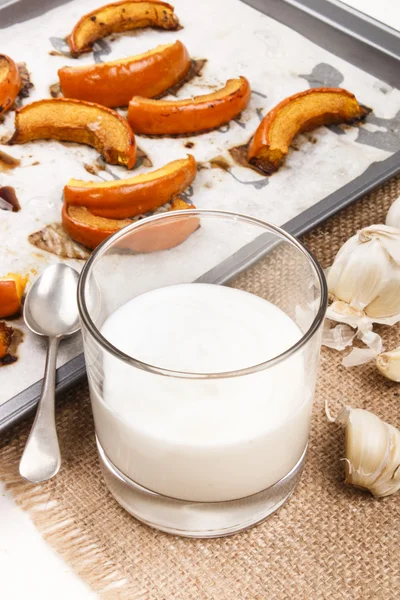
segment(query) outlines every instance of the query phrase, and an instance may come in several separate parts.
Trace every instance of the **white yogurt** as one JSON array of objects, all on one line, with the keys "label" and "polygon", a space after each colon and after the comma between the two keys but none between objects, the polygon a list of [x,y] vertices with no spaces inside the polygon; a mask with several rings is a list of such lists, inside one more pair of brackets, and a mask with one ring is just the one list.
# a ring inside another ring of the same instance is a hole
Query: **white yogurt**
[{"label": "white yogurt", "polygon": [[[312,398],[312,392],[305,387],[304,357],[299,353],[273,367],[247,376],[200,380],[161,376],[131,366],[109,354],[104,356],[103,399],[92,384],[92,397],[97,435],[109,459],[132,480],[151,490],[171,497],[199,501],[218,501],[242,498],[267,488],[285,476],[299,460],[307,444]],[[301,333],[296,324],[281,310],[264,299],[236,289],[208,284],[181,284],[154,290],[132,299],[111,314],[102,327],[102,333],[112,344],[127,354],[146,363],[172,370],[201,373],[234,371],[263,362],[285,351],[300,339]]]}]

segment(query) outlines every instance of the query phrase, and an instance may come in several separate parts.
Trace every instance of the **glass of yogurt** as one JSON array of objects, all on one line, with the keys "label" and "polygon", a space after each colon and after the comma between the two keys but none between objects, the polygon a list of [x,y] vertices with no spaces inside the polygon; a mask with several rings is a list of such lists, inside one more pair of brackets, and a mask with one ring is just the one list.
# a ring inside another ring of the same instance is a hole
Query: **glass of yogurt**
[{"label": "glass of yogurt", "polygon": [[231,534],[256,524],[278,509],[293,493],[305,461],[320,346],[320,336],[327,303],[326,283],[320,265],[296,239],[274,225],[247,216],[221,211],[193,209],[163,213],[135,223],[119,231],[97,248],[85,265],[79,282],[78,297],[86,362],[100,461],[106,484],[117,501],[136,518],[165,532],[192,537],[213,537]]}]

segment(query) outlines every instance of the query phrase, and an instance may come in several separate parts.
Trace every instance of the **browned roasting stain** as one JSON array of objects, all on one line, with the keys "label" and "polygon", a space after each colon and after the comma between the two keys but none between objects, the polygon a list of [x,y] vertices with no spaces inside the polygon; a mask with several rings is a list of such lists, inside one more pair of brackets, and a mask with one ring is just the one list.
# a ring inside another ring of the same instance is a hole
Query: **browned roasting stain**
[{"label": "browned roasting stain", "polygon": [[22,343],[24,335],[22,331],[16,328],[8,326],[4,321],[0,321],[0,367],[8,366],[18,360],[18,346]]},{"label": "browned roasting stain", "polygon": [[49,88],[49,92],[52,98],[57,98],[62,96],[61,92],[60,83],[58,82],[55,83],[50,85]]},{"label": "browned roasting stain", "polygon": [[[0,172],[3,171],[3,172],[11,170],[20,165],[20,160],[16,158],[1,150],[0,151]],[[0,140],[1,144],[2,140]]]},{"label": "browned roasting stain", "polygon": [[209,162],[212,168],[219,168],[225,171],[229,170],[231,166],[228,162],[223,156],[219,155],[217,156],[212,158]]},{"label": "browned roasting stain", "polygon": [[187,83],[191,81],[196,77],[201,76],[201,72],[203,68],[207,61],[207,59],[191,59],[191,65],[188,72],[185,77],[178,82],[167,90],[158,96],[157,95],[157,99],[162,98],[168,95],[176,95],[179,90]]},{"label": "browned roasting stain", "polygon": [[93,164],[83,163],[83,167],[84,167],[86,171],[92,175],[97,175],[99,171],[101,169],[99,165]]},{"label": "browned roasting stain", "polygon": [[31,90],[34,86],[31,80],[31,75],[27,68],[26,64],[23,62],[17,64],[21,79],[21,83],[22,83],[20,91],[18,95],[20,99],[29,97]]},{"label": "browned roasting stain", "polygon": [[90,254],[89,250],[72,240],[67,234],[60,223],[53,223],[46,226],[40,230],[28,236],[28,240],[31,244],[42,250],[44,250],[62,258],[68,258],[86,260]]},{"label": "browned roasting stain", "polygon": [[252,170],[261,175],[265,176],[266,174],[255,166],[256,165],[251,165],[248,161],[247,156],[250,140],[245,144],[234,147],[228,150],[235,163],[239,165]]},{"label": "browned roasting stain", "polygon": [[258,169],[252,165],[250,165],[247,159],[247,154],[248,150],[249,142],[248,143],[231,148],[229,152],[233,159],[238,165],[243,166],[261,174],[265,174]]},{"label": "browned roasting stain", "polygon": [[138,147],[137,146],[137,151],[136,155],[137,157],[136,161],[135,168],[138,168],[142,166],[146,167],[150,167],[154,166],[150,158],[145,151]]},{"label": "browned roasting stain", "polygon": [[12,212],[18,212],[21,208],[14,188],[10,186],[0,186],[0,209]]}]

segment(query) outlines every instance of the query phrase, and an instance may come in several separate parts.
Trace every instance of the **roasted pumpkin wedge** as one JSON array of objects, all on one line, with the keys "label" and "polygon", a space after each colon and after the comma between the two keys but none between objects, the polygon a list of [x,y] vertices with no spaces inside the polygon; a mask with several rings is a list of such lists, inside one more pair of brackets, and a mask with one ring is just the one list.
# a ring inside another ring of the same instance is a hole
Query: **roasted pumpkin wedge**
[{"label": "roasted pumpkin wedge", "polygon": [[0,115],[4,113],[12,107],[21,87],[21,77],[17,66],[11,58],[3,54],[0,54]]},{"label": "roasted pumpkin wedge", "polygon": [[86,247],[92,249],[96,247],[108,237],[120,229],[133,222],[129,219],[108,219],[93,215],[86,207],[80,206],[68,206],[65,202],[62,211],[62,224],[65,231],[72,239]]},{"label": "roasted pumpkin wedge", "polygon": [[179,40],[173,44],[162,45],[142,54],[114,61],[79,67],[64,67],[58,71],[61,90],[64,97],[95,102],[110,107],[127,106],[133,95],[140,95],[147,98],[153,98],[163,93],[183,78],[190,69],[190,57],[186,48]]},{"label": "roasted pumpkin wedge", "polygon": [[115,111],[98,104],[63,98],[55,98],[36,101],[17,110],[15,118],[15,132],[8,144],[21,144],[40,139],[53,139],[81,143],[95,147],[108,163],[124,165],[130,169],[136,164],[136,145],[134,135],[127,121]]},{"label": "roasted pumpkin wedge", "polygon": [[180,27],[179,21],[174,12],[173,6],[158,0],[123,0],[123,1],[107,4],[83,16],[74,27],[68,39],[72,56],[76,57],[85,52],[90,51],[92,46],[95,41],[112,33],[125,31],[139,28],[152,27],[173,30]]},{"label": "roasted pumpkin wedge", "polygon": [[346,90],[339,88],[313,88],[289,97],[282,101],[267,114],[258,127],[248,149],[248,161],[267,174],[275,172],[279,167],[285,157],[288,153],[291,142],[296,135],[302,132],[311,130],[319,126],[337,123],[356,123],[367,116],[370,110],[359,105],[354,95]]},{"label": "roasted pumpkin wedge", "polygon": [[12,316],[19,313],[21,309],[21,301],[28,280],[28,276],[22,276],[16,273],[8,273],[8,275],[0,278],[0,318]]},{"label": "roasted pumpkin wedge", "polygon": [[85,206],[93,215],[114,219],[122,219],[136,216],[154,210],[168,202],[186,189],[196,176],[196,162],[193,156],[189,155],[184,159],[176,160],[159,169],[130,178],[114,181],[100,182],[86,181],[71,179],[64,189],[64,201],[71,206]]},{"label": "roasted pumpkin wedge", "polygon": [[[131,219],[109,219],[93,215],[86,207],[78,206],[68,206],[65,202],[62,211],[62,224],[69,236],[77,242],[89,248],[93,249],[115,232],[132,223]],[[170,248],[181,243],[194,231],[199,227],[198,217],[191,219],[184,219],[158,224],[150,229],[145,228],[123,240],[123,247],[130,248],[140,252],[146,252]],[[177,199],[172,202],[170,210],[180,210],[194,208],[181,199]]]},{"label": "roasted pumpkin wedge", "polygon": [[246,78],[240,77],[236,79],[229,79],[224,87],[210,94],[199,96],[189,99],[172,101],[164,100],[152,100],[137,96],[132,98],[129,104],[128,119],[134,131],[138,133],[156,135],[193,133],[216,128],[236,117],[241,111],[245,109],[249,101],[251,93],[250,85]]}]

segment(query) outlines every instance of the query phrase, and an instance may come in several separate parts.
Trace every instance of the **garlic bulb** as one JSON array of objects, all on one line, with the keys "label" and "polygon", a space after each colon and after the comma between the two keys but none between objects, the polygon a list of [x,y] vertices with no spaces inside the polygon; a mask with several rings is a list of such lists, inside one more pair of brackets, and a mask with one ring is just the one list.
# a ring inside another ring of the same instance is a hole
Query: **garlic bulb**
[{"label": "garlic bulb", "polygon": [[376,359],[376,365],[381,374],[387,378],[391,380],[396,382],[400,382],[400,347],[397,349],[379,354]]},{"label": "garlic bulb", "polygon": [[387,214],[385,224],[392,227],[400,228],[400,195],[393,203],[390,208]]},{"label": "garlic bulb", "polygon": [[337,255],[327,277],[328,289],[333,298],[348,304],[350,308],[360,312],[373,319],[378,319],[391,317],[400,313],[400,230],[386,225],[372,225],[361,230],[344,244]]},{"label": "garlic bulb", "polygon": [[400,490],[400,431],[391,425],[383,421],[374,414],[366,410],[345,407],[340,412],[336,420],[331,417],[327,408],[327,416],[330,421],[342,424],[345,428],[345,453],[346,475],[345,482],[360,488],[367,489],[373,494],[378,497],[388,496]]}]

